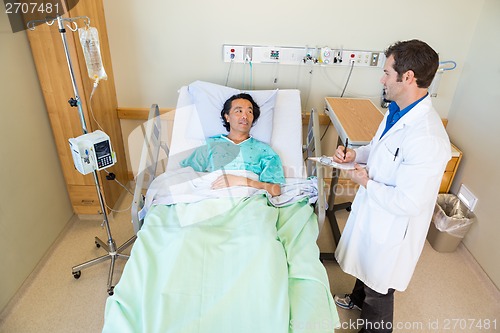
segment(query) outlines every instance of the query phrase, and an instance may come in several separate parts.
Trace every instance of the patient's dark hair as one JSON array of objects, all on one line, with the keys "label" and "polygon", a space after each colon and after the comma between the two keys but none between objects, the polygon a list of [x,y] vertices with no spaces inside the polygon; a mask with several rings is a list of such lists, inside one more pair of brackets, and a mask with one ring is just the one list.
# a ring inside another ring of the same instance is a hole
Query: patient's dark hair
[{"label": "patient's dark hair", "polygon": [[224,126],[229,133],[230,129],[230,125],[226,120],[224,115],[229,114],[232,105],[232,101],[236,100],[237,99],[243,99],[247,100],[251,102],[253,107],[253,115],[254,117],[252,125],[253,126],[259,117],[260,115],[260,108],[257,103],[253,100],[252,96],[246,93],[241,93],[234,95],[227,100],[226,101],[221,112],[221,118]]},{"label": "patient's dark hair", "polygon": [[422,41],[418,40],[409,40],[407,41],[399,41],[392,45],[385,51],[385,55],[387,58],[392,55],[394,59],[393,69],[398,73],[398,81],[402,81],[402,75],[409,70],[413,70],[416,80],[418,88],[428,88],[432,82],[433,79],[439,66],[439,56],[429,45]]}]

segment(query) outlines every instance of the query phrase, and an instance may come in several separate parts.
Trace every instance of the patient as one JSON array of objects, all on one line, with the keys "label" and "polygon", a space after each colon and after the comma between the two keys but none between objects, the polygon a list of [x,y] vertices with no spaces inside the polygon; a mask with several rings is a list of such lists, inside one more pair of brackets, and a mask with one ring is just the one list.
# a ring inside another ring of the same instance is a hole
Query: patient
[{"label": "patient", "polygon": [[230,97],[224,104],[221,114],[223,125],[229,133],[211,137],[207,139],[206,145],[198,148],[187,158],[180,163],[182,167],[190,167],[199,172],[212,172],[218,170],[245,170],[253,172],[259,176],[258,180],[236,175],[225,174],[216,179],[212,184],[212,189],[217,189],[235,186],[247,186],[259,189],[263,189],[273,196],[281,195],[281,186],[285,181],[283,169],[279,156],[274,152],[270,146],[251,137],[250,129],[260,116],[260,108],[249,94],[241,93]]}]

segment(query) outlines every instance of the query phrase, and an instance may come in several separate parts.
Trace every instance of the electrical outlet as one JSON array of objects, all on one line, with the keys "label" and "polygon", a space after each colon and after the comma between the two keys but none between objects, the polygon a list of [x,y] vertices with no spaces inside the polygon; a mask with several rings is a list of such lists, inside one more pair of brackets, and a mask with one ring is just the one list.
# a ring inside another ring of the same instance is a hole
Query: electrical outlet
[{"label": "electrical outlet", "polygon": [[244,61],[247,62],[251,62],[252,60],[252,47],[246,46],[244,49]]},{"label": "electrical outlet", "polygon": [[375,68],[378,64],[379,58],[379,53],[375,52],[372,52],[371,55],[371,59],[370,66],[375,66]]},{"label": "electrical outlet", "polygon": [[247,47],[240,45],[224,45],[223,48],[223,56],[224,62],[228,62],[241,63],[245,62],[245,50]]},{"label": "electrical outlet", "polygon": [[370,52],[358,51],[344,51],[344,59],[348,59],[349,61],[348,65],[352,65],[353,62],[355,66],[370,66],[371,59],[370,61],[371,54]]},{"label": "electrical outlet", "polygon": [[[352,66],[353,64],[357,67],[383,67],[383,63],[386,57],[382,58],[383,54],[379,52],[366,51],[352,50],[343,50],[341,51],[334,51],[335,56],[333,64],[341,65],[346,66]],[[338,59],[342,59],[342,62],[338,61]]]}]

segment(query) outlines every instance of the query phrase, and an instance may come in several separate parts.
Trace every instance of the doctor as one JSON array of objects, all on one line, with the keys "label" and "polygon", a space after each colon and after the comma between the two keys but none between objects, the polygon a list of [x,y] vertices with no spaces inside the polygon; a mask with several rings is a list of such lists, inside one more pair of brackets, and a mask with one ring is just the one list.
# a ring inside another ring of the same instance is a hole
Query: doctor
[{"label": "doctor", "polygon": [[357,277],[352,293],[335,297],[336,304],[341,308],[361,310],[362,327],[360,332],[392,332],[394,300],[394,290],[403,291],[407,288],[424,245],[444,170],[451,156],[450,142],[439,116],[433,107],[427,89],[431,83],[439,65],[438,55],[430,46],[419,40],[396,42],[385,51],[386,59],[383,75],[381,79],[387,98],[392,101],[375,136],[368,145],[353,149],[346,149],[342,146],[338,147],[333,157],[337,163],[348,162],[366,163],[366,169],[356,164],[356,169],[347,173],[349,177],[360,186],[352,205],[351,212],[335,253],[338,262],[343,271]]}]

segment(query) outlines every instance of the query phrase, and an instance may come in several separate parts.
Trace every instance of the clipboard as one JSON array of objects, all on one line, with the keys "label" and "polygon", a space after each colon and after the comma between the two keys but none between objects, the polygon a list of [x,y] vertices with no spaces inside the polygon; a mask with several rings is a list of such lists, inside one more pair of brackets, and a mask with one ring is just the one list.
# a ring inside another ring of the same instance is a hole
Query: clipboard
[{"label": "clipboard", "polygon": [[324,155],[320,157],[308,157],[308,159],[313,161],[318,162],[323,165],[343,170],[354,170],[355,168],[355,162],[343,163],[338,163],[334,162],[332,158]]}]

